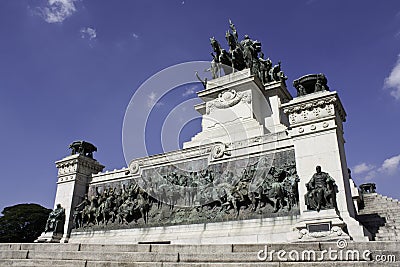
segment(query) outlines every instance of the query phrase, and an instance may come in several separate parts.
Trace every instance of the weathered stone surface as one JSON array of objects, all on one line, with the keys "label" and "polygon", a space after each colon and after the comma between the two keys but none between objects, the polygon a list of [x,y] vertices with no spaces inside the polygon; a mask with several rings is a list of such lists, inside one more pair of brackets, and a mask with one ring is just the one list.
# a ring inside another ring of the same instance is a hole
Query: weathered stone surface
[{"label": "weathered stone surface", "polygon": [[151,250],[152,246],[152,245],[143,244],[137,245],[139,244],[114,245],[94,244],[80,244],[80,248],[79,251],[92,252],[90,251],[109,252],[157,252]]},{"label": "weathered stone surface", "polygon": [[373,235],[374,239],[382,241],[387,240],[400,240],[400,203],[398,200],[386,197],[376,193],[368,193],[363,195],[364,207],[360,209],[357,217],[364,226],[370,230]]},{"label": "weathered stone surface", "polygon": [[28,251],[26,250],[0,250],[0,259],[26,259],[28,255]]},{"label": "weathered stone surface", "polygon": [[149,252],[145,253],[139,252],[101,252],[97,251],[87,252],[79,252],[63,251],[56,253],[52,253],[36,251],[32,251],[28,253],[29,259],[45,259],[68,260],[75,260],[82,259],[94,261],[101,259],[106,261],[110,261],[147,262],[162,262],[169,261],[176,262],[178,259],[178,253],[155,253]]},{"label": "weathered stone surface", "polygon": [[[129,245],[116,245],[94,244],[84,247],[85,251],[80,251],[81,246],[77,247],[66,244],[18,244],[14,246],[3,244],[3,248],[8,250],[0,251],[0,266],[105,266],[164,266],[275,266],[376,266],[377,262],[371,261],[381,254],[392,258],[383,266],[398,266],[394,259],[400,258],[400,242],[357,242],[349,241],[343,250],[341,261],[333,261],[324,250],[334,249],[339,250],[336,242],[286,243],[258,244],[198,245],[158,245],[154,244],[133,246]],[[346,251],[358,250],[359,258],[345,258]],[[260,260],[258,254],[260,250],[269,251],[273,256]],[[362,258],[363,250],[371,251],[371,256],[367,258]],[[287,256],[295,250],[299,256],[299,260]],[[31,250],[14,250],[22,245]],[[285,251],[287,254],[278,255],[278,251]],[[147,252],[128,252],[138,250],[147,250]],[[116,252],[119,248],[127,252]],[[316,254],[309,254],[312,250]],[[40,251],[47,247],[46,251]]]},{"label": "weathered stone surface", "polygon": [[22,250],[37,251],[45,252],[72,251],[79,251],[80,245],[78,244],[61,244],[53,243],[55,244],[41,243],[37,244],[27,243],[22,243],[20,246]]},{"label": "weathered stone surface", "polygon": [[19,267],[28,267],[32,266],[39,267],[45,267],[49,266],[54,267],[54,266],[77,267],[86,267],[86,261],[84,260],[57,260],[29,259],[22,259],[24,260],[18,259],[0,259],[0,266],[4,267],[8,266]]}]

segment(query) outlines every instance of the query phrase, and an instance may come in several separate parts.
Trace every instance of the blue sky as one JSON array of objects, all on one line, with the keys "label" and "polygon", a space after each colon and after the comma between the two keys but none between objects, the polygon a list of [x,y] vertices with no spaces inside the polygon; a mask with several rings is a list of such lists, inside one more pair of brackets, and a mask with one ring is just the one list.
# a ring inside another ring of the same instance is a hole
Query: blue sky
[{"label": "blue sky", "polygon": [[[14,204],[32,202],[52,208],[55,194],[57,171],[54,162],[69,154],[68,146],[72,141],[83,139],[94,143],[99,148],[95,156],[109,171],[126,166],[122,149],[122,127],[125,111],[134,92],[149,77],[169,66],[189,61],[211,60],[209,38],[213,36],[225,45],[224,35],[230,18],[236,24],[240,36],[247,35],[262,42],[264,54],[275,62],[281,59],[283,69],[288,77],[288,88],[293,96],[296,92],[291,85],[292,80],[309,73],[326,73],[330,89],[338,91],[348,115],[345,127],[346,150],[348,164],[353,170],[353,177],[358,184],[367,181],[377,182],[378,192],[400,199],[399,143],[400,87],[400,4],[398,0],[376,1],[324,1],[320,0],[276,1],[161,1],[140,1],[124,0],[114,1],[78,0],[0,0],[0,136],[2,143],[0,158],[0,209]],[[149,149],[151,153],[158,153],[159,127],[155,118],[153,135],[155,145]],[[195,124],[185,129],[185,136],[194,135],[199,127]],[[193,92],[193,88],[182,88],[182,101]],[[154,96],[150,90],[145,101],[153,101]]]}]

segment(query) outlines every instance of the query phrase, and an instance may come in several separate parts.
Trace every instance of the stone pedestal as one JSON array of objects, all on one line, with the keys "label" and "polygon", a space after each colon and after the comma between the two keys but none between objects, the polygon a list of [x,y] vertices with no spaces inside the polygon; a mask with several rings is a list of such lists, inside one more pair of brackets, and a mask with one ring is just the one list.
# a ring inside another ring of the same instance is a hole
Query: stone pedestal
[{"label": "stone pedestal", "polygon": [[346,224],[338,215],[334,209],[330,209],[326,210],[322,210],[317,213],[314,211],[306,211],[301,215],[299,220],[295,226],[295,230],[298,234],[296,239],[293,241],[329,241],[341,239],[350,239],[350,237],[344,230]]},{"label": "stone pedestal", "polygon": [[61,239],[63,238],[63,234],[59,233],[48,232],[44,232],[33,242],[38,243],[60,243]]},{"label": "stone pedestal", "polygon": [[285,130],[288,124],[286,117],[280,109],[281,103],[289,101],[291,97],[284,84],[280,82],[273,82],[264,86],[258,78],[250,73],[250,69],[248,69],[208,81],[206,89],[196,94],[205,102],[194,107],[202,116],[202,131],[191,139],[191,141],[184,143],[183,147],[187,148],[217,142],[221,142],[227,144]]},{"label": "stone pedestal", "polygon": [[[331,225],[341,227],[343,230],[346,225],[349,236],[356,241],[369,240],[366,236],[370,236],[369,232],[354,219],[355,215],[355,209],[352,197],[347,165],[344,148],[343,127],[343,123],[346,118],[346,114],[337,93],[333,92],[323,91],[298,97],[283,105],[284,112],[288,114],[290,126],[290,134],[292,138],[295,150],[297,171],[300,178],[299,188],[300,204],[300,211],[301,215],[298,230],[302,230],[302,225],[308,224],[309,218],[313,218],[313,223],[325,223],[330,221]],[[307,211],[304,197],[307,191],[306,184],[315,172],[315,167],[318,165],[322,167],[322,171],[328,173],[335,181],[338,191],[336,195],[337,210],[329,211],[333,217],[329,220],[324,214],[327,212]]]},{"label": "stone pedestal", "polygon": [[103,171],[104,166],[92,158],[78,154],[74,154],[56,162],[58,170],[58,175],[57,190],[55,200],[55,205],[60,204],[65,210],[65,221],[63,235],[60,241],[63,242],[67,242],[73,225],[73,212],[72,208],[74,207],[82,201],[87,191],[88,185],[91,180],[91,175]]}]

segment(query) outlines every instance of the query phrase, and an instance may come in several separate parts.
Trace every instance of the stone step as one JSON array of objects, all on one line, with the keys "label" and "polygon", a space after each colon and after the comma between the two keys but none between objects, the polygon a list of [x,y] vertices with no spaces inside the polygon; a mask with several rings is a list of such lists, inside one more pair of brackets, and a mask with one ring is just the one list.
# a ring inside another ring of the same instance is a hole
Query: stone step
[{"label": "stone step", "polygon": [[387,201],[387,202],[400,203],[396,200],[391,198],[387,198],[375,196],[376,197],[364,197],[364,201],[372,202],[377,201],[382,201],[380,202]]},{"label": "stone step", "polygon": [[[205,245],[186,245],[170,244],[132,245],[88,244],[40,244],[36,243],[28,244],[1,244],[2,251],[22,251],[25,253],[29,251],[30,254],[37,252],[77,252],[82,254],[95,252],[98,253],[104,252],[108,253],[115,252],[139,252],[144,253],[148,252],[157,253],[196,253],[200,254],[219,253],[255,252],[265,248],[266,245],[269,250],[297,250],[312,249],[317,251],[325,249],[329,246],[332,247],[336,242],[301,242],[297,243],[286,243],[254,244],[237,244],[217,245],[213,244]],[[361,242],[347,241],[347,246],[351,248],[362,248],[381,249],[383,248],[400,249],[400,243],[392,242]],[[393,229],[393,227],[386,226],[382,228],[382,233],[390,231],[394,231],[398,232],[400,229]]]},{"label": "stone step", "polygon": [[387,209],[399,209],[399,205],[397,204],[381,203],[370,203],[372,204],[365,205],[362,210],[369,210],[380,209],[381,212],[386,210]]},{"label": "stone step", "polygon": [[0,259],[27,259],[29,251],[25,250],[0,250]]},{"label": "stone step", "polygon": [[[345,261],[331,261],[327,262],[273,262],[251,263],[180,263],[164,263],[162,267],[248,267],[300,267],[298,266],[307,267],[352,267],[368,267],[377,266],[377,262],[367,262]],[[398,263],[385,263],[384,266],[393,267],[399,267]]]},{"label": "stone step", "polygon": [[385,205],[378,204],[373,206],[368,207],[368,206],[360,210],[360,211],[365,212],[374,212],[378,211],[380,213],[388,213],[388,211],[396,211],[400,210],[400,207],[396,205],[397,206]]},{"label": "stone step", "polygon": [[400,207],[397,205],[395,206],[383,204],[378,204],[371,206],[367,206],[362,209],[362,211],[370,211],[387,212],[393,210],[395,211],[400,209]]},{"label": "stone step", "polygon": [[115,266],[115,267],[119,266],[128,267],[162,267],[164,262],[129,262],[107,261],[96,261],[74,260],[57,260],[33,259],[24,260],[16,259],[0,259],[0,266],[5,267],[10,266],[14,266],[20,267],[24,266],[29,267],[33,266],[42,267],[52,266],[71,267],[71,266],[76,267],[111,267]]},{"label": "stone step", "polygon": [[396,206],[400,205],[400,202],[388,199],[375,199],[367,200],[367,202],[364,198],[364,205],[367,206],[371,206],[373,204],[388,205],[392,206]]},{"label": "stone step", "polygon": [[[356,249],[361,251],[361,250],[380,251],[384,250],[395,251],[400,251],[400,244],[399,242],[385,241],[377,241],[361,242],[347,241],[347,245],[346,245],[345,249]],[[337,247],[337,242],[321,242],[320,245],[320,250],[329,250],[329,248],[333,249]]]},{"label": "stone step", "polygon": [[49,260],[27,259],[0,259],[0,266],[4,267],[13,266],[22,267],[22,266],[26,267],[37,266],[43,267],[50,266],[66,266],[71,267],[69,266],[78,267],[85,267],[86,265],[86,261],[82,260]]},{"label": "stone step", "polygon": [[98,260],[109,261],[134,262],[178,262],[178,253],[167,253],[145,252],[101,252],[93,251],[95,252],[66,251],[62,251],[55,253],[44,252],[38,251],[29,251],[28,256],[29,259],[43,259],[66,260],[83,260],[94,261]]},{"label": "stone step", "polygon": [[85,267],[163,267],[165,263],[166,262],[121,262],[97,261],[87,261],[87,265],[86,263]]},{"label": "stone step", "polygon": [[225,254],[230,253],[234,250],[232,249],[233,245],[232,244],[222,245],[189,245],[167,244],[163,245],[159,244],[152,244],[150,248],[151,253],[152,252],[161,253],[195,253],[199,254],[206,253],[204,254],[215,253],[221,253]]},{"label": "stone step", "polygon": [[379,232],[375,235],[381,237],[396,237],[398,236],[397,233],[393,232]]},{"label": "stone step", "polygon": [[319,251],[321,250],[319,242],[312,242],[308,243],[284,243],[262,244],[234,244],[232,247],[232,251],[233,253],[240,252],[257,252],[260,250],[265,250],[265,246],[267,249],[269,251],[275,250],[276,251],[283,250],[287,251],[296,250],[300,251],[301,250],[311,250]]},{"label": "stone step", "polygon": [[400,221],[400,215],[396,214],[388,214],[385,218],[387,219],[396,221]]},{"label": "stone step", "polygon": [[92,251],[101,252],[152,252],[151,247],[154,245],[146,244],[128,244],[124,245],[120,244],[116,245],[94,244],[80,244],[79,251],[86,252],[94,252]]},{"label": "stone step", "polygon": [[80,244],[59,243],[21,243],[19,245],[22,250],[37,251],[48,252],[69,251],[78,251],[80,247]]},{"label": "stone step", "polygon": [[[296,267],[300,266],[333,267],[364,267],[377,266],[377,262],[366,262],[344,261],[314,262],[263,262],[241,263],[209,263],[205,262],[189,263],[155,262],[151,263],[143,262],[130,263],[124,262],[116,262],[94,261],[82,261],[50,260],[0,260],[0,266],[5,267],[9,266],[20,267],[24,266],[28,267],[35,266],[59,266],[88,267],[162,267]],[[389,263],[381,264],[390,267],[398,267],[398,263]]]},{"label": "stone step", "polygon": [[[0,259],[0,266],[71,266],[78,267],[83,266],[87,267],[92,266],[119,266],[132,267],[141,266],[145,267],[186,266],[285,266],[299,266],[299,262],[295,261],[292,265],[288,262],[282,262],[278,255],[278,251],[282,250],[286,251],[286,258],[292,251],[297,251],[300,256],[303,251],[315,251],[316,261],[311,263],[302,262],[301,266],[321,266],[318,259],[323,261],[325,267],[329,266],[374,266],[367,262],[349,261],[334,265],[329,265],[332,263],[327,254],[321,250],[338,249],[336,242],[311,242],[309,243],[254,244],[204,245],[114,245],[90,244],[81,245],[63,244],[1,244]],[[363,250],[372,251],[372,256],[381,254],[386,255],[393,255],[400,260],[400,242],[384,242],[380,241],[370,242],[358,242],[348,241],[345,250],[357,250],[361,257]],[[275,251],[271,260],[260,261],[256,254],[261,250],[265,250],[269,252]],[[384,234],[377,239],[386,240],[396,240],[393,235],[385,236]],[[118,249],[126,251],[121,253]],[[294,258],[297,254],[292,254]],[[345,263],[348,265],[340,265]],[[23,249],[30,248],[30,250]]]},{"label": "stone step", "polygon": [[397,205],[395,206],[383,204],[376,204],[372,203],[371,205],[365,206],[361,209],[360,208],[360,212],[373,211],[378,210],[380,212],[385,212],[386,208],[398,209],[398,207]]},{"label": "stone step", "polygon": [[388,197],[381,195],[364,195],[364,200],[384,200],[394,202],[399,202],[398,200],[390,197]]},{"label": "stone step", "polygon": [[[259,252],[245,253],[214,254],[191,254],[185,253],[179,254],[179,262],[212,262],[225,263],[232,262],[230,263],[248,262],[246,263],[263,261],[270,262],[286,262],[309,261],[317,262],[320,261],[329,261],[330,257],[327,251],[301,250],[273,251],[269,251],[266,255],[264,250],[260,255]],[[343,260],[352,261],[370,261],[370,259],[364,259],[360,253],[358,258],[354,258],[353,254],[350,256],[343,255]],[[336,245],[333,249],[337,249]],[[262,258],[261,260],[259,256]]]},{"label": "stone step", "polygon": [[400,235],[400,229],[393,229],[393,227],[385,226],[386,227],[381,227],[378,231],[378,233],[396,233],[396,235]]},{"label": "stone step", "polygon": [[378,235],[374,238],[378,241],[400,241],[400,238],[397,236],[383,236],[383,237]]},{"label": "stone step", "polygon": [[19,250],[21,249],[21,245],[18,243],[0,243],[0,250]]}]

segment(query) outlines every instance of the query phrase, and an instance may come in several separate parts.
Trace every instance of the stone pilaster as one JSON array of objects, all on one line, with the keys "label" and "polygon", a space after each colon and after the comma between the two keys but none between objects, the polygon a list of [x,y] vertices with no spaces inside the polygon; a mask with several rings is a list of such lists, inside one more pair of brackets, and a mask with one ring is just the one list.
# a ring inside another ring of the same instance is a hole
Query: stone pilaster
[{"label": "stone pilaster", "polygon": [[82,201],[86,193],[87,193],[88,185],[91,180],[92,175],[102,171],[105,166],[102,165],[94,159],[78,154],[74,154],[56,162],[58,170],[57,190],[55,200],[55,205],[60,204],[65,210],[65,218],[64,233],[61,242],[67,242],[73,225],[73,208]]},{"label": "stone pilaster", "polygon": [[[295,149],[297,172],[300,178],[299,189],[301,218],[298,229],[304,230],[307,224],[328,223],[335,229],[335,233],[329,234],[338,234],[339,239],[343,233],[338,228],[344,229],[345,225],[351,238],[355,240],[364,240],[369,233],[354,219],[355,215],[355,208],[353,202],[344,147],[345,141],[343,137],[343,123],[346,119],[346,113],[336,92],[323,91],[296,98],[287,103],[282,105],[283,111],[288,115],[290,126],[290,135],[292,138]],[[308,211],[306,206],[304,197],[307,191],[306,184],[315,172],[316,165],[322,166],[322,172],[326,172],[334,179],[338,189],[336,196],[337,204],[337,210],[325,211]]]}]

